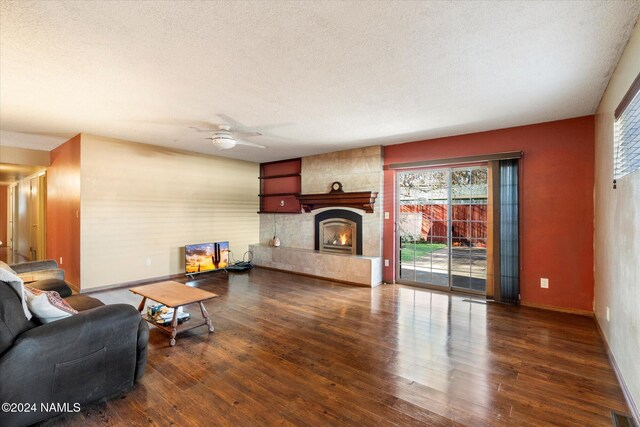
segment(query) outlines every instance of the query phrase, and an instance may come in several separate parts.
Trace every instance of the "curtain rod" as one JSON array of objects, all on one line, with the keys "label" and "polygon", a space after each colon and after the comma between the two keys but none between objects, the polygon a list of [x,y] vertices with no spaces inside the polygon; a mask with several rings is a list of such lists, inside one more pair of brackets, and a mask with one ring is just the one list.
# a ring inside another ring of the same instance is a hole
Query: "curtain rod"
[{"label": "curtain rod", "polygon": [[399,163],[395,163],[384,166],[383,170],[404,169],[428,166],[440,166],[460,164],[484,162],[488,161],[514,159],[521,159],[525,154],[521,151],[516,152],[511,152],[488,154],[483,155],[441,159]]}]

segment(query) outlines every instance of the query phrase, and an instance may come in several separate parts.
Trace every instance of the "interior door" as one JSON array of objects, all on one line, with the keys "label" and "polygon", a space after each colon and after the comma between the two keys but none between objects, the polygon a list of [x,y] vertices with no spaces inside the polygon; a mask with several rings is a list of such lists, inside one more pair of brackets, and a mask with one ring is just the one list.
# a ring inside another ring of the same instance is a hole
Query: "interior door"
[{"label": "interior door", "polygon": [[28,210],[29,230],[29,238],[30,256],[31,260],[37,260],[39,255],[38,244],[38,220],[39,200],[38,196],[39,180],[37,176],[30,179],[29,184]]},{"label": "interior door", "polygon": [[17,225],[15,220],[16,216],[16,196],[15,185],[9,187],[8,206],[8,219],[7,246],[13,250],[14,250],[14,239],[17,234]]}]

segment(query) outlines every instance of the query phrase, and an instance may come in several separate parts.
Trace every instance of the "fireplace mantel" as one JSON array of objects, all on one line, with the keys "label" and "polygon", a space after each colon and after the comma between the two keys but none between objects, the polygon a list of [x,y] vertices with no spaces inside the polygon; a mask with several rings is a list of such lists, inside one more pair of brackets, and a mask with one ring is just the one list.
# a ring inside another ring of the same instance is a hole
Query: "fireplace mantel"
[{"label": "fireplace mantel", "polygon": [[310,212],[316,209],[328,207],[347,207],[361,209],[368,213],[374,213],[373,207],[378,193],[370,191],[352,192],[333,191],[329,193],[311,194],[301,194],[296,196],[305,212]]}]

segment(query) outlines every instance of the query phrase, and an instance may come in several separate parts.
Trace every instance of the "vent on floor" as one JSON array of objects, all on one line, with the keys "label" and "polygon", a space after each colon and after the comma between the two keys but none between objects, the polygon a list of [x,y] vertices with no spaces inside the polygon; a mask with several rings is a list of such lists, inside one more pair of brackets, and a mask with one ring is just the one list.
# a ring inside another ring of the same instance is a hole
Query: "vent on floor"
[{"label": "vent on floor", "polygon": [[637,427],[633,419],[629,416],[612,411],[611,414],[612,414],[613,424],[616,427]]}]

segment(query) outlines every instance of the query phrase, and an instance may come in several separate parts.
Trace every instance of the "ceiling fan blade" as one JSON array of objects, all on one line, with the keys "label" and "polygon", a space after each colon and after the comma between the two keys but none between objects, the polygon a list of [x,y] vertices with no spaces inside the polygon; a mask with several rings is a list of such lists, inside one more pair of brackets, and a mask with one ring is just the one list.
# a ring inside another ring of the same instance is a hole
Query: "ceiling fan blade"
[{"label": "ceiling fan blade", "polygon": [[266,149],[267,147],[263,145],[258,144],[246,141],[239,140],[235,140],[238,145],[243,145],[252,147],[257,148]]},{"label": "ceiling fan blade", "polygon": [[231,131],[232,134],[235,135],[243,137],[248,137],[259,136],[263,135],[259,132],[239,132]]},{"label": "ceiling fan blade", "polygon": [[221,113],[220,114],[216,114],[216,116],[223,120],[223,123],[230,125],[231,128],[244,128],[244,126],[235,120],[231,117],[225,114]]},{"label": "ceiling fan blade", "polygon": [[193,129],[199,132],[208,132],[210,133],[215,131],[217,129],[204,129],[193,126],[189,126],[189,128]]}]

